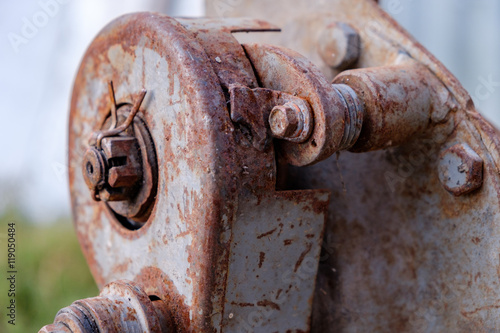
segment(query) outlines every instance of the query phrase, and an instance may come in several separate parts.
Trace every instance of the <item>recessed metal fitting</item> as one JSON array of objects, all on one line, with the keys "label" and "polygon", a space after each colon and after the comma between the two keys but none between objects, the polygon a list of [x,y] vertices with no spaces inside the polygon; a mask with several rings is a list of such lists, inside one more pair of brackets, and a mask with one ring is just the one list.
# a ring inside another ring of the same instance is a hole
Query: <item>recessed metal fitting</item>
[{"label": "recessed metal fitting", "polygon": [[109,95],[111,102],[111,111],[110,116],[104,124],[103,129],[92,133],[89,143],[90,147],[86,151],[82,161],[82,170],[85,182],[90,190],[92,198],[97,201],[105,201],[116,214],[141,222],[146,221],[156,189],[157,168],[153,142],[145,123],[137,116],[146,93],[143,89],[133,104],[124,104],[117,109],[112,82],[109,82]]},{"label": "recessed metal fitting", "polygon": [[[138,111],[146,93],[145,91],[141,92],[139,99],[137,99],[124,122],[118,127],[118,115],[112,82],[109,82],[109,93],[112,105],[111,112],[112,123],[108,130],[102,130],[94,132],[90,139],[90,146],[84,156],[82,164],[82,169],[85,181],[92,194],[92,198],[97,201],[120,201],[125,200],[131,194],[126,190],[136,185],[142,176],[142,172],[138,145],[136,137],[130,136],[119,136],[121,133],[126,131],[131,125]],[[128,104],[121,108],[129,109]]]},{"label": "recessed metal fitting", "polygon": [[460,196],[471,192],[480,188],[483,183],[483,160],[475,151],[466,144],[462,143],[463,144],[457,144],[447,149],[441,154],[439,164],[439,178],[442,184],[447,191],[456,196]]}]

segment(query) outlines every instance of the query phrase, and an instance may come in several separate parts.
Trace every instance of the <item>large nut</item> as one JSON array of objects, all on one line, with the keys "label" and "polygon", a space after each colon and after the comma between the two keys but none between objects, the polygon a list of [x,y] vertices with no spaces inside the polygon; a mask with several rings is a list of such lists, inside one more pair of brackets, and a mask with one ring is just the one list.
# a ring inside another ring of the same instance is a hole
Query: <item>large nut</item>
[{"label": "large nut", "polygon": [[71,333],[116,332],[136,332],[167,333],[174,332],[175,324],[166,303],[156,297],[149,297],[139,284],[125,280],[118,280],[105,286],[99,296],[76,301],[71,305],[62,309],[57,313],[53,323],[42,328],[38,333]]},{"label": "large nut", "polygon": [[132,137],[115,136],[102,139],[102,149],[92,147],[87,150],[84,156],[82,165],[84,178],[95,200],[112,201],[121,201],[126,200],[132,196],[135,187],[142,178],[142,169],[140,151],[139,145],[136,138]]},{"label": "large nut", "polygon": [[270,114],[269,119],[270,127],[272,132],[275,137],[283,138],[292,136],[296,132],[299,127],[300,118],[298,110],[290,105],[281,105],[273,108]]},{"label": "large nut", "polygon": [[456,144],[443,152],[440,157],[439,166],[439,177],[442,184],[447,191],[456,196],[460,196],[471,192],[480,188],[483,182],[483,160],[475,151],[466,144]]},{"label": "large nut", "polygon": [[102,149],[108,161],[108,177],[107,182],[112,188],[125,187],[133,187],[142,177],[142,169],[140,151],[137,139],[133,137],[126,137],[119,136],[115,137],[105,138],[102,141]]},{"label": "large nut", "polygon": [[354,65],[360,56],[360,48],[361,46],[359,34],[348,24],[340,22],[336,22],[327,26],[320,36],[318,42],[318,52],[325,63],[331,67],[338,70],[344,70]]}]

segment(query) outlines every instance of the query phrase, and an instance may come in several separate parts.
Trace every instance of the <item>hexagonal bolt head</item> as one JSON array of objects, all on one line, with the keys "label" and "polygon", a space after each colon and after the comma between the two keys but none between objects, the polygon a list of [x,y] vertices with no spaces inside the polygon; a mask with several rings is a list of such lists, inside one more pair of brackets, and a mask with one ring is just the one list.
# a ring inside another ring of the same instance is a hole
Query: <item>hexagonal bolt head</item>
[{"label": "hexagonal bolt head", "polygon": [[283,105],[275,106],[271,111],[268,120],[272,136],[276,138],[298,143],[306,141],[312,133],[313,121],[312,111],[307,101],[303,100],[296,103],[294,102],[288,102]]},{"label": "hexagonal bolt head", "polygon": [[108,173],[107,182],[112,188],[125,187],[132,187],[142,178],[142,170],[140,150],[136,137],[125,137],[115,136],[117,137],[104,138],[102,141],[102,149],[108,163]]},{"label": "hexagonal bolt head", "polygon": [[88,149],[85,154],[82,162],[82,169],[84,178],[87,185],[91,191],[92,198],[97,201],[101,200],[106,201],[122,201],[126,200],[133,195],[134,187],[142,178],[142,165],[139,145],[136,137],[115,136],[102,139],[102,149],[98,149],[93,146]]},{"label": "hexagonal bolt head", "polygon": [[287,104],[274,107],[271,112],[269,118],[269,122],[272,134],[276,137],[280,138],[284,138],[293,136],[296,132],[299,127],[301,127],[299,123],[300,121],[300,111],[298,110],[289,103]]},{"label": "hexagonal bolt head", "polygon": [[360,55],[360,50],[361,46],[360,37],[356,30],[348,24],[340,22],[335,22],[326,27],[321,34],[318,40],[318,52],[325,64],[337,70],[343,70],[348,68],[355,64]]},{"label": "hexagonal bolt head", "polygon": [[456,144],[443,152],[440,157],[439,164],[439,178],[442,184],[447,191],[456,196],[460,196],[471,192],[480,188],[483,182],[483,160],[475,151],[466,144]]}]

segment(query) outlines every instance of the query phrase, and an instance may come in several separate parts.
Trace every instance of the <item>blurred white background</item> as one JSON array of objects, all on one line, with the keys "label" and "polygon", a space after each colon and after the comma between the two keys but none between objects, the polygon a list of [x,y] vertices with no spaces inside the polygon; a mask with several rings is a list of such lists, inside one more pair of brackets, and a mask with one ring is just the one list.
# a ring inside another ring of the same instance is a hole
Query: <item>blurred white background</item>
[{"label": "blurred white background", "polygon": [[157,11],[176,16],[201,16],[204,12],[201,0],[184,0],[180,1],[158,0],[23,0],[0,2],[0,74],[0,89],[4,102],[0,110],[0,151],[4,153],[0,163],[0,211],[16,207],[36,222],[49,222],[70,213],[66,157],[68,109],[73,81],[82,56],[93,38],[105,25],[118,16],[126,13],[140,11]]},{"label": "blurred white background", "polygon": [[[145,10],[162,12],[174,16],[203,16],[203,0],[86,0],[33,0],[5,1],[0,2],[0,87],[2,102],[0,109],[0,150],[2,154],[0,161],[0,214],[7,209],[17,208],[36,222],[47,222],[70,213],[66,165],[66,152],[68,107],[73,79],[82,56],[86,48],[98,31],[114,18],[124,13]],[[500,1],[491,0],[381,0],[382,7],[398,21],[453,72],[472,95],[479,110],[495,124],[500,125],[500,113],[496,111],[500,104]]]}]

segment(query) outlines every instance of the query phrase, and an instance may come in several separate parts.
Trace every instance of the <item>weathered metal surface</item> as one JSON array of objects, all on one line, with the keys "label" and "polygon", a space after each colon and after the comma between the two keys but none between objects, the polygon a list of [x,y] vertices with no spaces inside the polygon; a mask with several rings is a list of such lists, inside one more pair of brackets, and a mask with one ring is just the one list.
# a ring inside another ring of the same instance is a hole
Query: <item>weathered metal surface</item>
[{"label": "weathered metal surface", "polygon": [[[438,92],[441,101],[455,105],[437,114],[431,131],[421,136],[416,135],[400,147],[359,154],[345,152],[312,166],[303,168],[280,168],[277,175],[280,186],[290,189],[329,188],[332,193],[326,230],[324,255],[320,263],[314,303],[312,332],[496,332],[500,324],[500,294],[498,290],[500,266],[500,182],[499,175],[500,141],[498,132],[475,111],[471,98],[456,79],[431,55],[370,0],[329,0],[318,2],[298,0],[291,7],[287,1],[244,0],[221,11],[218,0],[208,0],[207,7],[209,15],[248,16],[268,20],[283,28],[281,34],[239,35],[238,39],[245,43],[264,42],[287,47],[299,52],[312,61],[331,80],[340,73],[323,62],[318,52],[318,38],[325,27],[336,22],[348,23],[360,34],[361,52],[355,67],[364,68],[391,65],[402,52],[422,64],[440,80],[445,88]],[[476,191],[457,197],[445,190],[439,180],[439,155],[456,144],[466,144],[484,160],[484,178],[482,187]],[[278,144],[279,155],[286,148]]]},{"label": "weathered metal surface", "polygon": [[223,88],[227,90],[231,84],[237,84],[253,88],[259,87],[250,63],[247,58],[243,49],[233,36],[232,32],[247,32],[278,31],[280,29],[264,21],[245,19],[231,19],[227,20],[213,19],[177,19],[188,30],[192,31],[194,36],[204,49],[211,63],[212,67],[217,75]]},{"label": "weathered metal surface", "polygon": [[[454,99],[435,75],[424,66],[403,54],[394,58],[393,64],[371,68],[364,68],[346,71],[338,75],[330,85],[314,66],[292,51],[267,45],[251,44],[245,48],[260,81],[264,86],[294,94],[310,101],[315,119],[314,126],[307,126],[308,132],[302,131],[304,122],[304,115],[310,112],[300,112],[300,107],[288,106],[277,106],[271,113],[269,120],[272,134],[275,138],[285,140],[277,142],[278,150],[285,162],[299,166],[316,163],[343,149],[359,152],[381,149],[401,145],[417,135],[424,136],[436,124],[441,123],[456,106]],[[328,101],[326,107],[317,101]]]},{"label": "weathered metal surface", "polygon": [[349,150],[356,152],[361,152],[382,149],[403,144],[415,136],[423,136],[437,123],[444,122],[446,116],[452,109],[456,108],[456,104],[438,78],[424,66],[410,58],[403,55],[395,59],[395,64],[371,68],[362,68],[343,72],[334,79],[333,84],[346,84],[354,90],[364,106],[364,115],[359,138]]},{"label": "weathered metal surface", "polygon": [[[321,235],[324,223],[328,198],[324,191],[299,191],[275,194],[276,178],[275,154],[273,144],[257,150],[239,126],[230,120],[228,88],[234,84],[246,84],[250,88],[258,86],[253,70],[240,45],[233,39],[228,40],[218,49],[212,44],[224,35],[207,24],[208,29],[185,22],[181,23],[160,14],[140,13],[119,18],[103,29],[87,50],[76,78],[71,105],[69,144],[70,185],[75,227],[86,258],[99,287],[118,279],[126,279],[140,283],[146,294],[160,299],[172,315],[175,329],[181,332],[222,332],[230,325],[230,315],[246,315],[245,309],[234,308],[234,312],[228,313],[226,309],[236,305],[226,303],[229,293],[237,300],[249,287],[260,297],[253,306],[258,310],[275,312],[262,325],[282,333],[294,329],[308,330],[314,279],[310,278],[286,292],[290,300],[303,300],[300,309],[292,302],[283,303],[278,310],[265,301],[272,298],[275,285],[271,278],[276,275],[277,264],[283,256],[273,248],[262,249],[267,263],[257,268],[254,261],[234,268],[235,259],[230,257],[232,249],[237,249],[246,241],[255,241],[255,231],[270,225],[266,215],[250,224],[244,214],[262,209],[277,215],[293,211],[294,215],[273,223],[286,229],[280,235],[290,235],[288,251],[292,271],[290,279],[299,279],[304,268],[314,275],[316,267],[301,257],[305,252],[312,263],[318,261]],[[141,108],[142,117],[153,139],[158,167],[157,195],[147,220],[139,225],[112,209],[105,203],[92,201],[80,170],[88,136],[107,121],[114,122],[107,103],[106,84],[111,81],[115,82],[116,104],[128,103],[140,88],[148,91]],[[287,227],[303,231],[310,227],[311,237],[306,233],[294,235]],[[295,317],[287,324],[282,319],[287,317]],[[246,275],[250,268],[255,275]]]},{"label": "weathered metal surface", "polygon": [[230,250],[229,270],[225,301],[225,315],[223,324],[224,332],[308,332],[310,328],[310,319],[316,274],[322,245],[324,224],[319,219],[329,204],[329,191],[288,191],[265,197],[247,196],[247,204],[238,209],[238,219],[233,228],[233,238]]},{"label": "weathered metal surface", "polygon": [[312,135],[304,142],[299,144],[283,140],[277,142],[277,150],[288,161],[294,165],[302,166],[310,164],[328,157],[334,152],[342,148],[345,124],[345,119],[348,115],[348,107],[344,100],[340,97],[334,88],[308,59],[291,50],[271,45],[244,44],[245,51],[253,66],[260,82],[263,87],[292,94],[306,100],[310,105],[313,111],[314,127]]},{"label": "weathered metal surface", "polygon": [[297,135],[290,139],[301,141],[306,140],[312,131],[313,125],[313,120],[310,108],[308,102],[296,96],[279,91],[263,88],[257,88],[251,89],[247,87],[233,84],[229,88],[231,115],[231,120],[236,124],[240,126],[240,130],[244,131],[247,135],[248,139],[256,149],[263,151],[272,143],[273,127],[275,124],[270,119],[270,115],[274,108],[290,103],[296,106],[301,114],[297,116],[301,123],[299,127],[298,123],[296,130],[300,133],[293,133],[290,135]]}]

